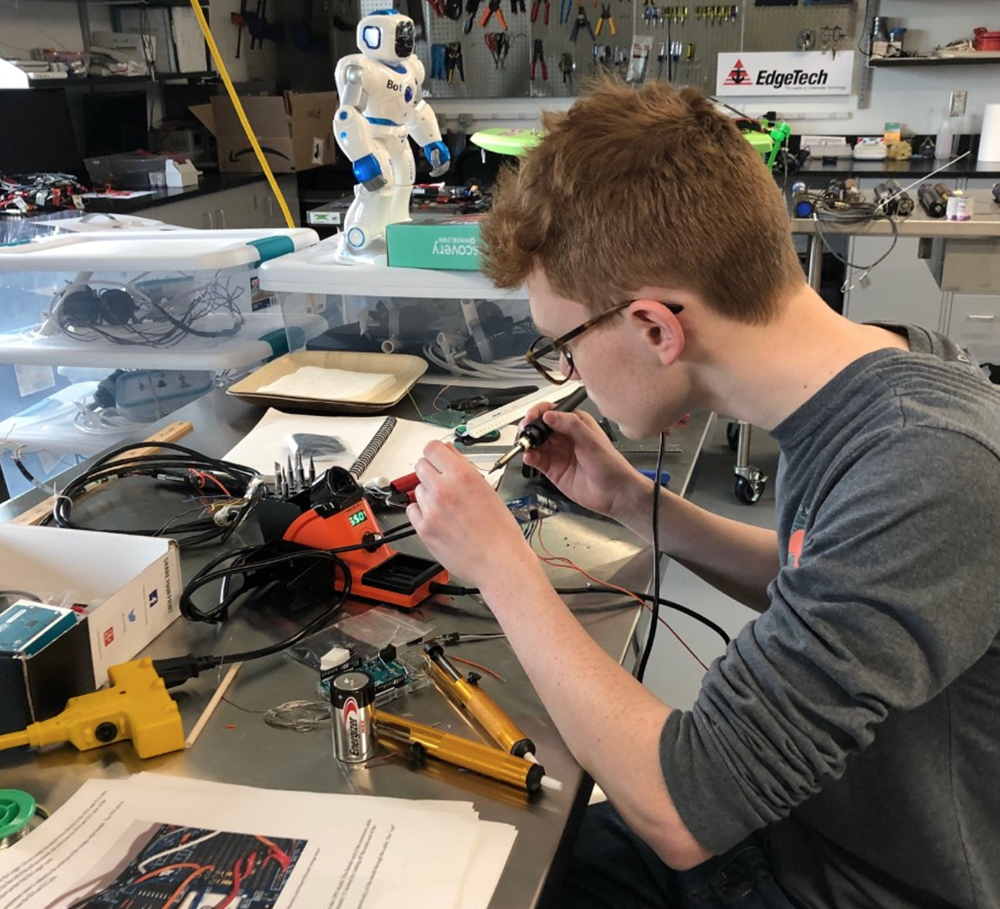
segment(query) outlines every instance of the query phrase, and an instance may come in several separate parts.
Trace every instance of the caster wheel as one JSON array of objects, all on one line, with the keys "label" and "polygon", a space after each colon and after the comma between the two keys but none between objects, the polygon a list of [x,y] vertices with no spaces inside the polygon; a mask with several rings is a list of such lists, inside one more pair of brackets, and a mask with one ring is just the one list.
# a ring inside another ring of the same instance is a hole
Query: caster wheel
[{"label": "caster wheel", "polygon": [[752,477],[737,475],[735,482],[734,494],[737,500],[744,505],[752,505],[759,501],[766,487],[767,478],[760,476],[759,472],[754,471]]},{"label": "caster wheel", "polygon": [[738,448],[739,430],[739,424],[736,422],[728,422],[726,430],[726,436],[729,447],[734,452],[736,452]]}]

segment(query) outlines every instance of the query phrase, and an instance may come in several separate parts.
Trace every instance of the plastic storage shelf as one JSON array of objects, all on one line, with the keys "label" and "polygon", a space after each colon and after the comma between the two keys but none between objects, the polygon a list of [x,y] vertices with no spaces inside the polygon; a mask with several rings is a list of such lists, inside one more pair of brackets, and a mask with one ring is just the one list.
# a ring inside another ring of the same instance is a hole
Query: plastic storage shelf
[{"label": "plastic storage shelf", "polygon": [[[478,272],[347,265],[336,262],[337,237],[260,266],[260,287],[279,302],[287,330],[289,349],[398,352],[419,354],[440,370],[492,378],[515,377],[532,337],[526,289],[500,290]],[[324,323],[320,331],[314,330],[318,316]]]},{"label": "plastic storage shelf", "polygon": [[131,236],[127,232],[62,235],[0,250],[0,362],[8,363],[170,369],[233,369],[270,358],[285,345],[271,343],[285,328],[279,312],[267,313],[271,298],[259,291],[256,268],[264,261],[316,243],[318,237],[308,229],[263,234],[251,231],[246,239],[193,231]]},{"label": "plastic storage shelf", "polygon": [[[317,316],[297,329],[287,325],[272,296],[260,290],[257,270],[264,261],[315,245],[319,239],[312,230],[117,230],[55,234],[0,248],[0,438],[4,450],[0,465],[13,494],[26,483],[13,468],[10,455],[16,450],[39,480],[50,478],[82,456],[94,454],[195,397],[244,374],[248,368],[286,352],[289,337],[301,338],[326,326]],[[94,398],[99,383],[105,387],[100,401]]]}]

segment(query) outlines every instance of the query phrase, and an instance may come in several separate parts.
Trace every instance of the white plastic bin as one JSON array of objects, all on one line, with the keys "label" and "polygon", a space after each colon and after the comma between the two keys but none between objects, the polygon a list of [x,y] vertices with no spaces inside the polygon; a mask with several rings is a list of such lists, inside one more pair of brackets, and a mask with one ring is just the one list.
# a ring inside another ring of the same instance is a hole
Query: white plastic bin
[{"label": "white plastic bin", "polygon": [[258,287],[257,271],[262,262],[313,245],[319,239],[312,230],[234,232],[121,232],[63,235],[0,249],[0,363],[135,368],[234,370],[285,351],[285,325],[279,310],[270,308],[271,298]]},{"label": "white plastic bin", "polygon": [[[0,464],[10,495],[16,495],[30,488],[30,483],[16,468],[13,457],[16,453],[32,475],[40,481],[50,481],[64,470],[108,448],[213,389],[219,382],[217,375],[210,370],[117,370],[109,374],[108,370],[75,367],[49,371],[53,384],[47,389],[21,399],[27,404],[21,411],[0,421],[0,438],[3,450]],[[40,371],[49,367],[21,367]],[[12,367],[0,367],[1,375]]]},{"label": "white plastic bin", "polygon": [[261,288],[275,297],[285,321],[289,349],[402,352],[422,355],[439,370],[502,378],[516,375],[535,332],[531,325],[525,288],[510,292],[498,289],[480,273],[337,264],[335,236],[312,247],[263,264],[260,269]]}]

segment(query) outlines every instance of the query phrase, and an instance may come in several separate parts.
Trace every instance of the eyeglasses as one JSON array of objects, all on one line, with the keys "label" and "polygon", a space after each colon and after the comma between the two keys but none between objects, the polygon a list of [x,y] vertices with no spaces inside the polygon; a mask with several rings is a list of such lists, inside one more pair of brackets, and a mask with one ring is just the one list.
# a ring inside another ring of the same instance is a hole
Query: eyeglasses
[{"label": "eyeglasses", "polygon": [[[636,300],[630,299],[616,304],[555,339],[541,335],[532,342],[526,355],[526,361],[536,369],[545,379],[554,384],[564,384],[576,372],[572,353],[566,345],[570,341],[632,304]],[[559,371],[554,373],[543,360],[552,354],[558,354]],[[675,316],[684,310],[682,304],[663,303]]]}]

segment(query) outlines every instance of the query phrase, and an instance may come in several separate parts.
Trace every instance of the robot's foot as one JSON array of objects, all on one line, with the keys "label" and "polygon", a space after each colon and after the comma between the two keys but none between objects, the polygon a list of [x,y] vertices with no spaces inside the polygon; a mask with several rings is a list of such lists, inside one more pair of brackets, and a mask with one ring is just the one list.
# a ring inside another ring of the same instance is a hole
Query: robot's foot
[{"label": "robot's foot", "polygon": [[381,266],[387,266],[386,242],[384,238],[372,240],[362,248],[356,248],[349,242],[345,233],[341,233],[336,236],[336,260],[342,264],[359,264]]}]

